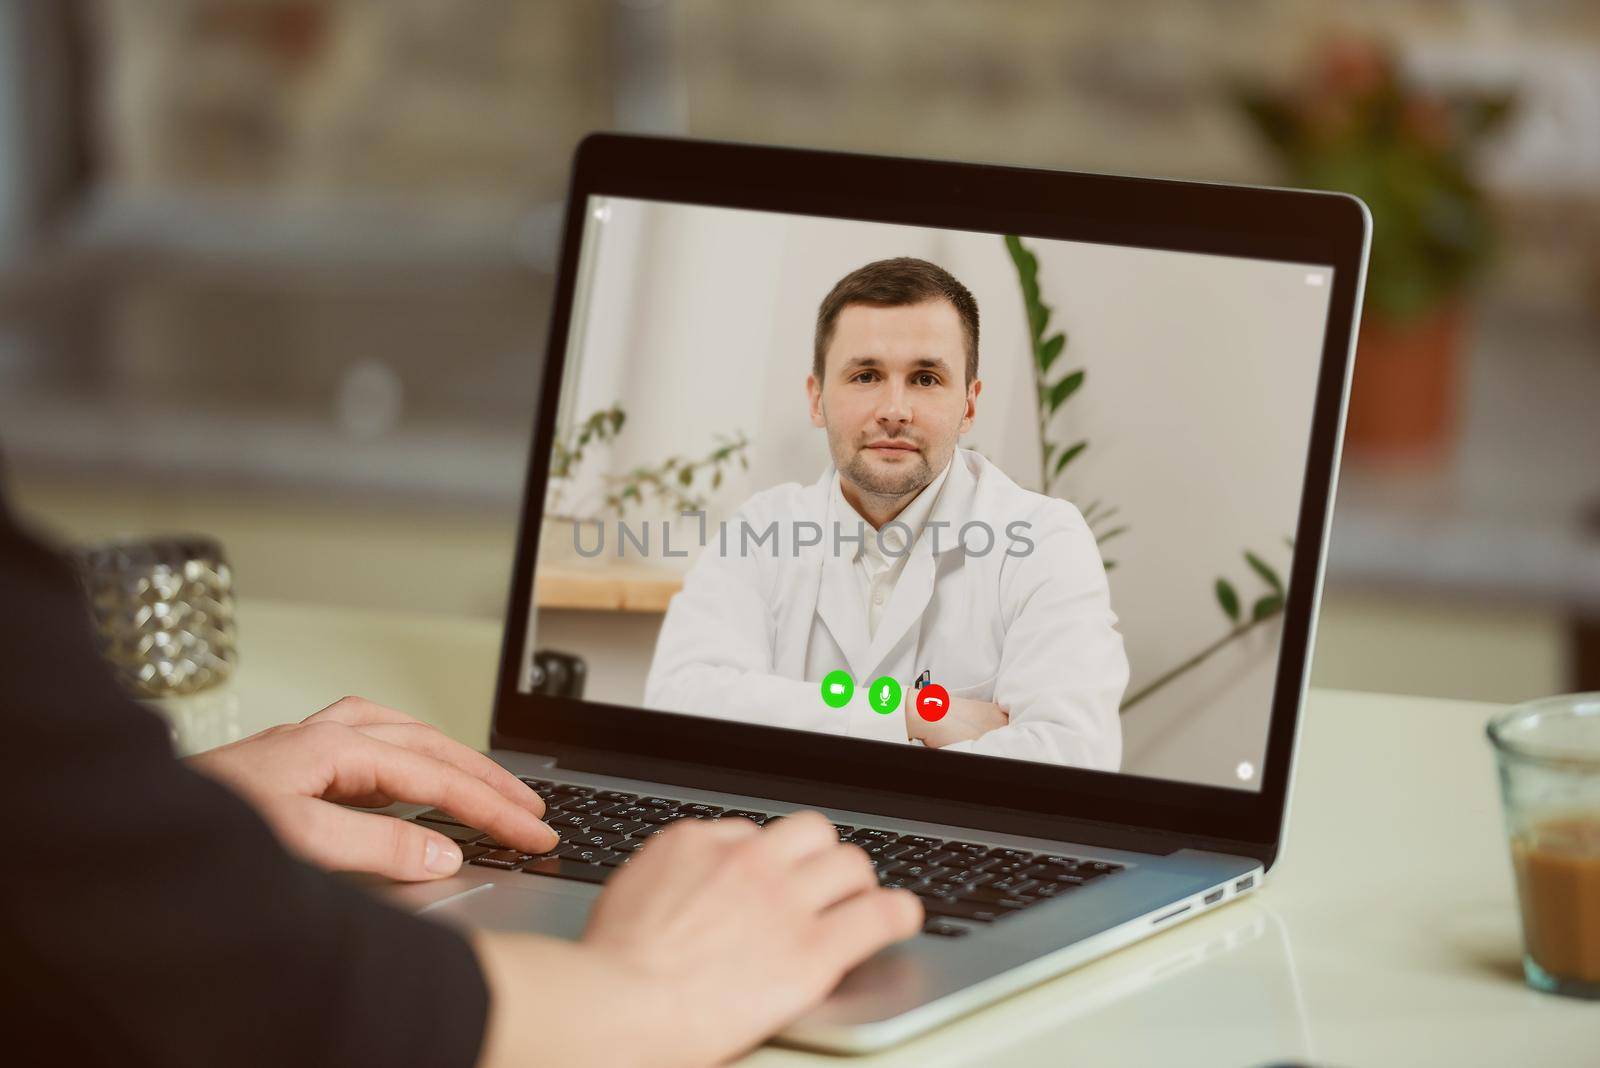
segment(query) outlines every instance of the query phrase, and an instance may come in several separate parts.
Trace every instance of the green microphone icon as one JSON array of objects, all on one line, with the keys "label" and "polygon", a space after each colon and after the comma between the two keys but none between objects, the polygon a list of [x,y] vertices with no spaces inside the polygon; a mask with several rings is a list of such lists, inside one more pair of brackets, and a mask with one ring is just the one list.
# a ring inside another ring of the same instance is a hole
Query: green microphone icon
[{"label": "green microphone icon", "polygon": [[873,681],[868,691],[868,703],[877,714],[887,715],[899,710],[902,693],[901,685],[891,676],[881,676]]}]

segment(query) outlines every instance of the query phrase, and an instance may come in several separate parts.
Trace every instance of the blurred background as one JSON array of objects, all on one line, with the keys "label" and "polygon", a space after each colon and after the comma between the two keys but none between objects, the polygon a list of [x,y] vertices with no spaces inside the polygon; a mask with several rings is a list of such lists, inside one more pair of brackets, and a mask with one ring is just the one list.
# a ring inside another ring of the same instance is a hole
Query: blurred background
[{"label": "blurred background", "polygon": [[[1327,6],[1314,0],[1129,0],[1112,6],[1023,1],[740,4],[699,0],[0,0],[0,444],[17,507],[67,539],[199,529],[228,546],[242,599],[497,618],[504,606],[568,160],[586,131],[613,129],[1136,174],[1348,189],[1369,199],[1377,221],[1373,268],[1313,673],[1314,684],[1499,701],[1600,685],[1600,7],[1589,0],[1395,0]],[[607,608],[544,606],[604,626]]]}]

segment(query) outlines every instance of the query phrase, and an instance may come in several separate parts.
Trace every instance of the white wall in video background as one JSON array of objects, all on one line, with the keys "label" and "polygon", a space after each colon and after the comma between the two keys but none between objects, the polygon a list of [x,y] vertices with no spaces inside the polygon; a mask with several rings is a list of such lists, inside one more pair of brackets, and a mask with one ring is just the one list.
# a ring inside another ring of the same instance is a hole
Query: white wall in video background
[{"label": "white wall in video background", "polygon": [[[1108,246],[1028,240],[1040,263],[1040,289],[1068,343],[1050,377],[1067,368],[1086,370],[1084,386],[1058,411],[1051,435],[1060,442],[1089,441],[1055,489],[1082,508],[1094,501],[1119,510],[1101,529],[1128,527],[1105,543],[1113,602],[1126,640],[1134,693],[1230,630],[1212,591],[1217,576],[1228,576],[1249,606],[1267,588],[1241,557],[1249,548],[1286,576],[1300,490],[1329,286],[1307,284],[1308,267]],[[977,448],[1025,487],[1039,488],[1041,471],[1030,343],[1015,269],[999,236],[612,199],[590,204],[604,217],[586,258],[587,283],[562,402],[564,422],[619,403],[628,412],[625,430],[567,488],[568,501],[594,500],[597,479],[673,455],[702,456],[723,434],[748,437],[748,471],[732,470],[711,500],[711,520],[730,515],[749,494],[784,481],[813,482],[829,463],[824,434],[808,421],[805,390],[817,304],[838,278],[873,259],[910,254],[942,264],[973,290],[982,315],[979,413],[964,446]],[[1256,629],[1125,713],[1125,771],[1238,786],[1241,761],[1259,768],[1281,627],[1278,620]],[[591,697],[638,702],[652,650],[641,647],[591,675]],[[668,518],[664,510],[630,508],[631,520]]]}]

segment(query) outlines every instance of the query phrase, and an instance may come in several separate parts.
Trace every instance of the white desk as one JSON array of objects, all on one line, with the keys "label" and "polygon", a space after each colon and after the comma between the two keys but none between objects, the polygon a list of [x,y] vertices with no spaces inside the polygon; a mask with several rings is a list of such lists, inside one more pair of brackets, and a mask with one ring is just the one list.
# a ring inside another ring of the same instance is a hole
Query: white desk
[{"label": "white desk", "polygon": [[[748,1059],[751,1065],[909,1066],[1046,1064],[1244,1066],[1292,1060],[1339,1065],[1600,1064],[1600,1006],[1533,993],[1521,984],[1517,922],[1492,765],[1481,727],[1494,706],[1318,690],[1311,699],[1303,731],[1286,856],[1259,893],[878,1056],[846,1060],[765,1048]],[[475,745],[484,746],[500,628],[480,620],[371,613],[251,601],[240,606],[241,669],[229,689],[176,703],[175,719],[184,749],[203,748],[314,710],[350,692],[402,708]]]}]

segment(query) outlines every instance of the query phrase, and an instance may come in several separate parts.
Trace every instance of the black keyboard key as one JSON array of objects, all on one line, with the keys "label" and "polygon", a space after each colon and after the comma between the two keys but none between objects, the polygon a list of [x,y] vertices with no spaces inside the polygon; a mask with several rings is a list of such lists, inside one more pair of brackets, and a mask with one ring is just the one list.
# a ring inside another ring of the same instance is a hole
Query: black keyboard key
[{"label": "black keyboard key", "polygon": [[623,836],[595,831],[590,833],[568,839],[572,844],[598,848],[609,848],[621,840]]},{"label": "black keyboard key", "polygon": [[600,790],[594,795],[600,799],[616,803],[631,804],[638,802],[638,795],[622,791],[612,790]]},{"label": "black keyboard key", "polygon": [[874,840],[887,842],[896,840],[898,836],[893,832],[872,828],[861,828],[852,833],[850,837],[854,840]]},{"label": "black keyboard key", "polygon": [[923,863],[912,863],[900,862],[889,869],[890,874],[916,880],[931,880],[948,870]]},{"label": "black keyboard key", "polygon": [[935,919],[926,923],[922,929],[923,933],[943,937],[961,937],[967,935],[970,929],[961,925],[952,923],[942,920]]},{"label": "black keyboard key", "polygon": [[992,922],[1007,914],[1007,910],[986,904],[970,902],[944,897],[922,897],[925,913],[930,917],[951,917],[972,920],[985,923]]},{"label": "black keyboard key", "polygon": [[1028,852],[1009,848],[996,848],[989,851],[987,855],[991,858],[1001,861],[1023,861],[1034,862],[1034,855]]},{"label": "black keyboard key", "polygon": [[976,843],[953,841],[944,843],[942,847],[945,851],[975,856],[987,854],[989,847]]},{"label": "black keyboard key", "polygon": [[723,818],[743,818],[759,824],[764,824],[770,818],[769,814],[764,813],[753,810],[734,809],[723,812]]},{"label": "black keyboard key", "polygon": [[646,839],[640,838],[628,838],[620,841],[610,848],[614,851],[621,854],[632,853],[643,847],[646,843]]},{"label": "black keyboard key", "polygon": [[880,880],[880,886],[886,889],[908,889],[914,891],[925,888],[925,884],[921,880],[899,876],[891,876]]},{"label": "black keyboard key", "polygon": [[929,850],[930,858],[935,862],[947,867],[958,868],[965,868],[970,866],[976,858],[969,854],[960,852],[956,852],[941,848],[936,850]]},{"label": "black keyboard key", "polygon": [[555,784],[548,780],[530,777],[519,777],[520,781],[542,795],[547,792],[553,789]]},{"label": "black keyboard key", "polygon": [[900,844],[908,846],[907,850],[895,854],[899,860],[910,863],[928,863],[940,867],[939,860],[945,856],[942,852],[912,843],[907,843],[902,839]]},{"label": "black keyboard key", "polygon": [[580,813],[558,813],[546,817],[545,823],[563,836],[589,833],[592,827],[601,820],[601,817]]},{"label": "black keyboard key", "polygon": [[1078,889],[1081,884],[1064,882],[1042,882],[1026,892],[1030,896],[1042,899],[1057,897]]},{"label": "black keyboard key", "polygon": [[424,820],[433,823],[464,825],[460,819],[440,809],[432,809],[418,814],[413,819]]},{"label": "black keyboard key", "polygon": [[648,825],[642,822],[614,818],[609,814],[595,820],[591,827],[591,831],[624,837],[632,835]]},{"label": "black keyboard key", "polygon": [[1028,860],[1006,860],[990,859],[982,861],[973,867],[978,867],[986,873],[1000,877],[1015,877],[1026,871],[1033,866]]},{"label": "black keyboard key", "polygon": [[1100,861],[1087,861],[1081,866],[1089,872],[1098,875],[1115,873],[1124,870],[1122,865]]},{"label": "black keyboard key", "polygon": [[1040,855],[1035,858],[1037,864],[1069,869],[1075,869],[1084,862],[1075,858],[1053,855]]},{"label": "black keyboard key", "polygon": [[660,825],[666,825],[681,819],[691,818],[685,813],[673,810],[653,810],[649,815],[643,818],[642,822]]},{"label": "black keyboard key", "polygon": [[586,863],[563,858],[553,858],[547,857],[532,860],[522,865],[522,871],[534,874],[546,875],[584,882],[601,883],[612,873],[613,867],[595,863]]},{"label": "black keyboard key", "polygon": [[922,836],[912,835],[905,835],[900,837],[899,841],[903,843],[912,845],[927,849],[933,849],[942,846],[942,840]]},{"label": "black keyboard key", "polygon": [[640,805],[620,805],[606,813],[607,818],[645,823],[648,817],[660,810]]},{"label": "black keyboard key", "polygon": [[973,888],[994,881],[996,877],[988,874],[970,869],[952,869],[946,868],[936,877],[929,880],[937,885],[954,887]]},{"label": "black keyboard key", "polygon": [[1018,877],[995,880],[967,897],[982,895],[1011,896],[1019,894],[1037,885],[1036,880]]},{"label": "black keyboard key", "polygon": [[612,868],[619,866],[626,862],[630,859],[630,854],[625,852],[613,852],[606,852],[598,862],[605,867]]},{"label": "black keyboard key", "polygon": [[1077,885],[1082,885],[1088,881],[1086,877],[1075,873],[1072,869],[1043,865],[1034,865],[1019,874],[1043,882]]},{"label": "black keyboard key", "polygon": [[1032,901],[1031,888],[996,890],[997,883],[988,886],[971,889],[956,895],[960,900],[984,904],[994,904],[1004,901],[1015,900]]},{"label": "black keyboard key", "polygon": [[561,850],[557,859],[590,864],[601,864],[602,858],[611,855],[611,851],[600,847],[581,843],[575,843]]},{"label": "black keyboard key", "polygon": [[484,832],[457,824],[442,824],[418,819],[419,825],[431,830],[445,835],[458,843],[465,843],[474,842],[484,837]]},{"label": "black keyboard key", "polygon": [[555,795],[566,796],[591,797],[597,792],[592,787],[570,784],[553,784],[548,792]]},{"label": "black keyboard key", "polygon": [[724,811],[722,807],[702,803],[688,802],[680,806],[680,811],[696,817],[705,818],[719,817]]},{"label": "black keyboard key", "polygon": [[674,809],[681,803],[677,800],[661,797],[647,796],[639,799],[637,803],[642,806],[665,809]]},{"label": "black keyboard key", "polygon": [[476,865],[510,870],[514,870],[530,859],[531,855],[512,849],[503,849],[489,852],[476,857],[470,862]]},{"label": "black keyboard key", "polygon": [[491,836],[485,835],[472,844],[483,846],[491,851],[512,850],[519,848],[496,840]]},{"label": "black keyboard key", "polygon": [[486,854],[491,851],[485,847],[473,845],[462,845],[463,862],[468,862],[478,857]]},{"label": "black keyboard key", "polygon": [[559,806],[561,811],[587,813],[596,815],[608,813],[619,806],[614,803],[597,798],[574,799],[574,800]]}]

